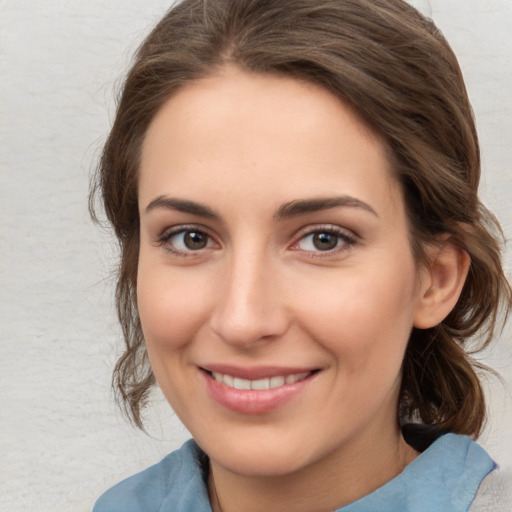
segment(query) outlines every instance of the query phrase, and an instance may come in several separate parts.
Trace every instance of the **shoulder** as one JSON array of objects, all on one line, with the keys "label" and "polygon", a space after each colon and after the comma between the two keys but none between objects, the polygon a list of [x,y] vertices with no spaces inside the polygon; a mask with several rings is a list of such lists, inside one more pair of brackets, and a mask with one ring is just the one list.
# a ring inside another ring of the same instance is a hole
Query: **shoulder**
[{"label": "shoulder", "polygon": [[210,512],[207,491],[203,476],[202,465],[203,453],[194,441],[190,440],[178,450],[168,455],[158,463],[122,481],[108,490],[98,499],[93,508],[93,512],[156,512],[167,509],[176,512],[195,510],[199,512]]},{"label": "shoulder", "polygon": [[483,448],[468,437],[452,434],[445,434],[438,438],[396,477],[380,488],[359,500],[341,509],[344,512],[367,512],[371,511],[388,512],[404,511],[411,512],[430,512],[435,511],[468,512],[478,490],[482,482],[495,467],[495,463]]},{"label": "shoulder", "polygon": [[445,434],[434,443],[419,457],[417,467],[412,464],[412,469],[419,470],[417,476],[423,491],[427,490],[433,496],[437,494],[434,500],[438,505],[442,503],[445,508],[439,509],[468,511],[483,480],[497,467],[495,463],[482,446],[466,436],[451,434]]},{"label": "shoulder", "polygon": [[478,490],[469,512],[508,512],[512,510],[512,468],[506,470],[497,468],[488,475],[482,482]]}]

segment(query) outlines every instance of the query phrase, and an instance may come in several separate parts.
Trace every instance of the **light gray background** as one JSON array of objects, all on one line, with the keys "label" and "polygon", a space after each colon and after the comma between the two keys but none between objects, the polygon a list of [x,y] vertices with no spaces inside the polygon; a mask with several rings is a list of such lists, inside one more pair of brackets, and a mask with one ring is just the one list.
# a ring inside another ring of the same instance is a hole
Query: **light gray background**
[{"label": "light gray background", "polygon": [[[88,177],[113,115],[113,100],[116,84],[137,44],[169,5],[169,0],[52,0],[0,0],[0,511],[89,511],[96,496],[110,485],[156,461],[180,444],[188,435],[157,393],[148,424],[150,438],[127,425],[115,408],[109,388],[110,372],[120,347],[119,334],[112,305],[112,282],[110,276],[115,248],[108,234],[91,225],[87,212]],[[508,238],[512,235],[512,0],[418,0],[414,3],[436,20],[459,56],[475,111],[483,149],[484,173],[481,194],[501,220]],[[491,419],[481,442],[512,476],[512,347],[510,326],[485,358],[504,378],[505,384],[490,380]],[[511,252],[507,252],[506,265],[510,276]]]}]

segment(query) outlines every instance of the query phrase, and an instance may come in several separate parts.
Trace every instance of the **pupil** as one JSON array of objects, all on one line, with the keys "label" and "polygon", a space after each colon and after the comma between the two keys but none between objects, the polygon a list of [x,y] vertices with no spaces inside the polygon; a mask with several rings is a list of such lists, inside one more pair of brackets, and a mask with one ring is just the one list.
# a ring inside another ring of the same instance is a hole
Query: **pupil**
[{"label": "pupil", "polygon": [[184,242],[187,248],[192,250],[196,250],[205,248],[207,244],[207,237],[202,233],[191,231],[186,233],[184,238]]},{"label": "pupil", "polygon": [[333,249],[337,246],[338,240],[337,235],[332,234],[328,233],[316,233],[313,238],[313,243],[315,247],[320,250],[329,250]]}]

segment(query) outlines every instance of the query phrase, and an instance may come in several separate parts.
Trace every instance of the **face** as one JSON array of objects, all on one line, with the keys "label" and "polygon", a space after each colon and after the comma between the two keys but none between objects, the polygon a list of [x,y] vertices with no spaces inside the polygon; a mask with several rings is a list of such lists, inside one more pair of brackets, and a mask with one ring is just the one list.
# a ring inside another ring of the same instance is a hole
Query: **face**
[{"label": "face", "polygon": [[150,126],[143,146],[139,191],[141,229],[137,293],[138,306],[150,361],[159,386],[180,418],[214,463],[243,475],[283,475],[321,462],[334,454],[350,453],[354,446],[372,446],[388,430],[397,430],[396,413],[402,360],[416,312],[421,282],[411,251],[401,190],[389,168],[383,143],[344,104],[325,90],[287,78],[252,74],[228,68],[213,76],[186,85],[162,107]]}]

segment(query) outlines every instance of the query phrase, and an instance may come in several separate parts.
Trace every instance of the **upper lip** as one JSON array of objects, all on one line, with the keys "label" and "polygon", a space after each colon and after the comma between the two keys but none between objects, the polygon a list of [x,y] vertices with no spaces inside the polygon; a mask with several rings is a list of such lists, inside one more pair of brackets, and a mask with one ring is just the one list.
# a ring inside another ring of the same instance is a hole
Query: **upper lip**
[{"label": "upper lip", "polygon": [[211,373],[217,373],[248,380],[255,380],[280,376],[285,376],[318,370],[318,368],[310,367],[295,367],[273,366],[266,366],[244,367],[221,364],[207,364],[198,366],[204,370]]}]

